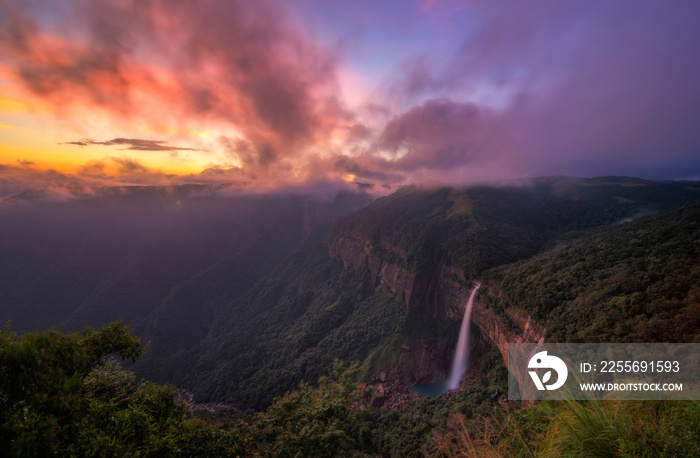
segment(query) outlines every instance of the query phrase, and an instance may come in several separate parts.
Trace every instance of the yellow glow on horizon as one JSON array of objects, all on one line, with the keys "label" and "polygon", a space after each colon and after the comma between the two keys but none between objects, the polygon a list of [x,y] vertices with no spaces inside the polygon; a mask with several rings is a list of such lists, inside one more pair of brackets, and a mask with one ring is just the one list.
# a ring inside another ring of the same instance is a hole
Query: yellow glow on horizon
[{"label": "yellow glow on horizon", "polygon": [[51,169],[66,173],[72,173],[78,170],[87,162],[83,155],[59,153],[42,148],[30,147],[8,147],[2,144],[3,148],[0,152],[0,162],[9,165],[15,165],[20,161],[28,160],[34,162],[35,168],[42,169]]},{"label": "yellow glow on horizon", "polygon": [[[150,172],[176,176],[195,175],[210,167],[242,167],[242,162],[231,155],[221,138],[243,139],[244,135],[234,126],[224,121],[204,118],[181,117],[179,112],[163,110],[152,103],[144,107],[144,112],[135,117],[111,113],[89,104],[77,103],[64,109],[56,109],[50,100],[44,100],[28,92],[12,78],[3,78],[3,72],[7,72],[0,64],[0,164],[16,167],[28,167],[35,170],[53,170],[67,174],[76,174],[92,161],[106,161],[108,171],[110,159],[128,158],[148,168]],[[166,151],[142,151],[126,149],[128,145],[96,145],[82,146],[68,143],[89,139],[99,142],[106,142],[116,138],[131,138],[163,142]],[[146,81],[146,89],[152,89],[153,83]]]},{"label": "yellow glow on horizon", "polygon": [[[128,150],[119,146],[98,145],[83,147],[65,142],[95,137],[99,141],[104,141],[114,138],[141,138],[142,134],[118,130],[111,130],[108,125],[92,134],[76,130],[72,124],[73,118],[67,125],[60,121],[53,121],[40,114],[10,112],[7,107],[20,107],[21,103],[13,99],[0,96],[0,102],[5,104],[0,111],[0,138],[0,164],[16,166],[25,161],[33,162],[32,168],[39,170],[53,170],[69,174],[78,172],[91,161],[103,161],[112,158],[129,158],[156,172],[172,175],[182,175],[197,174],[209,166],[214,158],[211,151],[185,150],[161,151],[140,151]],[[203,148],[202,139],[178,135],[173,139],[163,138],[166,145],[187,148]],[[212,131],[202,131],[203,134],[214,135]],[[151,134],[145,138],[154,138]]]},{"label": "yellow glow on horizon", "polygon": [[116,151],[111,154],[105,154],[101,156],[71,148],[62,148],[60,146],[54,149],[48,149],[32,147],[0,147],[0,164],[17,165],[19,161],[29,160],[34,163],[32,167],[41,170],[54,170],[64,173],[70,174],[78,172],[87,164],[92,161],[102,161],[111,158],[126,158],[131,159],[155,171],[179,176],[199,173],[206,167],[197,161],[177,161],[164,157],[143,158],[135,154],[124,154],[134,152]]}]

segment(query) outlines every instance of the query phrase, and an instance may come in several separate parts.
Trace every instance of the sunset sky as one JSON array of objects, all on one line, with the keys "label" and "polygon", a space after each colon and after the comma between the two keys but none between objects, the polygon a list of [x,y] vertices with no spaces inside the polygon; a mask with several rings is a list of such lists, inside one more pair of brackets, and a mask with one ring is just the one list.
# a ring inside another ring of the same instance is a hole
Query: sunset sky
[{"label": "sunset sky", "polygon": [[242,183],[254,190],[338,186],[355,181],[394,186],[412,183],[456,184],[547,175],[624,175],[655,179],[700,179],[700,1],[564,1],[396,0],[389,1],[285,0],[258,1],[88,0],[0,0],[0,194],[49,185],[92,186],[117,184]]}]

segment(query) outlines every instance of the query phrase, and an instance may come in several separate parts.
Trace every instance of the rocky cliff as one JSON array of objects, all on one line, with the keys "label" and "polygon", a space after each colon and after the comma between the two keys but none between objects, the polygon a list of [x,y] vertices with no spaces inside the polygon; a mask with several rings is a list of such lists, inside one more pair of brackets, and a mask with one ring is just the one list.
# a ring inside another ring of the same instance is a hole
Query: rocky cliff
[{"label": "rocky cliff", "polygon": [[[342,234],[329,238],[329,252],[331,256],[341,259],[345,268],[367,268],[367,285],[373,292],[383,289],[388,292],[402,294],[407,307],[419,307],[435,317],[447,316],[458,323],[462,320],[466,301],[470,294],[473,280],[467,279],[463,271],[441,263],[431,272],[416,274],[407,270],[405,256],[398,250],[383,243],[375,243],[358,235]],[[393,368],[389,370],[387,376],[406,385],[434,383],[447,377],[454,349],[438,339],[425,338],[417,342],[412,342],[404,346]],[[501,318],[481,303],[477,296],[471,320],[479,329],[484,337],[499,349],[507,367],[508,361],[508,343],[531,343],[544,342],[546,331],[522,311],[513,309],[506,310],[507,315],[515,326],[506,326]]]},{"label": "rocky cliff", "polygon": [[362,236],[344,235],[332,237],[329,242],[329,252],[332,257],[340,258],[345,268],[351,267],[360,268],[367,267],[368,273],[367,283],[374,292],[382,286],[393,293],[401,293],[407,306],[426,308],[435,316],[447,315],[454,319],[461,319],[464,309],[464,294],[469,288],[463,272],[442,263],[434,272],[423,274],[412,273],[404,266],[408,264],[404,252],[385,243],[374,244]]}]

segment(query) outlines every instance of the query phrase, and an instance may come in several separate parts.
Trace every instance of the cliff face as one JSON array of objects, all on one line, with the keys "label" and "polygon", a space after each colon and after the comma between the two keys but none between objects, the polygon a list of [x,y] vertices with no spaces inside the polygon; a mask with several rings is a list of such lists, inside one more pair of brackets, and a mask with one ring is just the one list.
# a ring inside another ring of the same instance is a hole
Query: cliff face
[{"label": "cliff face", "polygon": [[402,346],[401,353],[391,368],[386,368],[390,378],[398,381],[407,387],[438,382],[447,378],[454,351],[453,346],[431,338],[427,338],[413,344]]},{"label": "cliff face", "polygon": [[[402,293],[407,307],[419,307],[435,317],[446,316],[456,321],[462,320],[467,299],[470,294],[472,285],[460,270],[441,263],[432,273],[417,275],[394,263],[386,260],[392,258],[404,263],[405,257],[400,251],[389,246],[374,246],[370,240],[350,235],[338,235],[330,239],[329,248],[330,255],[341,259],[345,268],[367,268],[370,288],[375,291],[382,287],[393,293]],[[424,339],[418,343],[403,346],[396,365],[387,375],[407,385],[434,383],[447,377],[454,349],[436,339]],[[508,343],[543,343],[546,331],[522,311],[510,310],[505,311],[517,328],[517,332],[510,331],[495,313],[482,305],[477,296],[472,313],[472,321],[480,330],[483,335],[499,349],[507,367],[508,359]]]},{"label": "cliff face", "polygon": [[508,343],[544,343],[546,330],[537,324],[528,316],[523,312],[512,309],[505,311],[522,332],[520,334],[516,334],[507,330],[498,316],[488,309],[483,307],[477,299],[472,312],[472,321],[478,326],[480,330],[499,350],[507,368],[508,362]]},{"label": "cliff face", "polygon": [[454,319],[462,319],[465,302],[464,295],[469,296],[466,280],[462,272],[444,264],[428,275],[417,275],[393,262],[387,261],[386,258],[394,258],[405,264],[405,254],[394,247],[384,244],[374,247],[370,240],[356,236],[339,236],[331,239],[329,245],[330,255],[341,259],[345,268],[352,267],[357,268],[368,267],[368,283],[373,291],[383,287],[394,293],[402,293],[407,307],[417,307],[426,308],[435,316],[448,316]]},{"label": "cliff face", "polygon": [[[329,246],[330,255],[341,259],[345,268],[352,267],[357,268],[368,267],[369,275],[368,283],[373,290],[384,287],[393,292],[403,292],[407,307],[411,305],[412,297],[417,293],[416,288],[417,284],[415,276],[403,269],[392,263],[386,262],[379,256],[373,254],[371,241],[357,237],[339,237],[331,240]],[[402,253],[387,247],[383,247],[386,253],[403,258]]]}]

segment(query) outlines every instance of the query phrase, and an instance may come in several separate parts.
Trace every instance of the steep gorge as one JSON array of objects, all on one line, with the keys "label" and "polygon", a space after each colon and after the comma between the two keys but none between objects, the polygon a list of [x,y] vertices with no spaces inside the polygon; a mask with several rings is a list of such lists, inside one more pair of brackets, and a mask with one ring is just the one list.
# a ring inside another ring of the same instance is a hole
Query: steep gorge
[{"label": "steep gorge", "polygon": [[[337,234],[329,240],[329,253],[331,257],[340,258],[345,268],[366,269],[367,274],[366,285],[375,293],[402,294],[407,308],[416,308],[433,319],[447,317],[457,323],[462,319],[465,305],[475,279],[467,279],[463,271],[442,262],[432,271],[424,271],[418,274],[385,259],[393,257],[402,262],[401,251],[384,243],[375,248],[369,240],[351,234]],[[437,335],[416,341],[408,341],[402,347],[402,353],[392,367],[385,369],[389,377],[407,385],[432,383],[445,379],[454,350],[453,343],[448,344]],[[544,341],[546,330],[536,323],[523,311],[510,308],[505,311],[511,320],[511,326],[506,326],[501,318],[479,301],[477,296],[472,314],[472,321],[488,341],[499,349],[506,366],[508,362],[508,343],[531,343]]]},{"label": "steep gorge", "polygon": [[[500,186],[459,189],[425,189],[407,187],[338,220],[327,241],[329,256],[341,260],[345,269],[365,272],[364,295],[391,295],[405,304],[411,316],[424,320],[403,331],[401,351],[393,347],[394,359],[385,361],[384,367],[392,367],[386,372],[407,384],[425,384],[444,380],[454,350],[456,323],[462,318],[466,301],[475,283],[483,283],[473,311],[472,321],[486,340],[498,348],[507,365],[508,342],[540,342],[561,332],[562,326],[554,326],[547,335],[541,320],[548,319],[538,311],[546,307],[555,307],[561,302],[525,304],[511,294],[511,284],[520,284],[526,279],[514,278],[510,284],[490,279],[489,270],[534,258],[552,248],[551,244],[562,235],[627,220],[650,208],[657,211],[696,200],[698,196],[696,188],[684,183],[658,183],[626,177],[607,177],[592,179],[553,177],[534,180],[525,186]],[[538,291],[518,291],[523,297],[538,296]]]},{"label": "steep gorge", "polygon": [[[541,187],[420,190],[409,187],[338,219],[325,242],[292,254],[246,294],[224,308],[211,335],[191,352],[177,355],[152,371],[152,375],[193,391],[198,402],[226,400],[242,408],[261,409],[302,380],[312,383],[328,373],[334,359],[362,362],[362,378],[372,383],[384,399],[371,404],[397,406],[406,399],[407,387],[443,381],[447,376],[467,298],[476,282],[482,282],[472,316],[474,357],[484,356],[483,364],[473,364],[474,370],[499,366],[495,352],[506,362],[509,342],[578,341],[588,338],[581,329],[600,340],[599,326],[625,312],[629,317],[627,328],[642,336],[656,327],[639,327],[635,313],[640,300],[659,296],[653,290],[639,296],[636,285],[645,285],[644,260],[648,258],[646,229],[634,223],[609,225],[638,212],[645,205],[679,204],[698,195],[685,184],[657,184],[644,181],[628,187],[628,180],[545,180]],[[623,248],[635,255],[632,264],[615,267],[613,255],[600,256],[601,238],[613,237],[612,254]],[[474,373],[464,377],[462,387],[479,388]],[[609,301],[609,313],[600,317],[598,304]],[[666,256],[668,238],[660,237],[660,255]],[[587,318],[573,322],[570,317],[579,315],[587,309]],[[655,272],[649,280],[663,279],[664,272]],[[606,223],[609,227],[586,230]],[[605,328],[617,332],[616,325]]]}]

